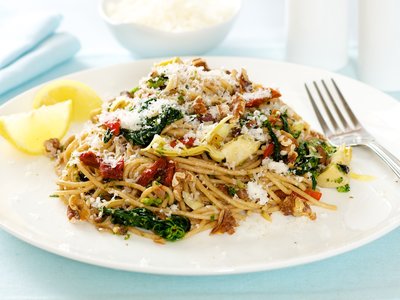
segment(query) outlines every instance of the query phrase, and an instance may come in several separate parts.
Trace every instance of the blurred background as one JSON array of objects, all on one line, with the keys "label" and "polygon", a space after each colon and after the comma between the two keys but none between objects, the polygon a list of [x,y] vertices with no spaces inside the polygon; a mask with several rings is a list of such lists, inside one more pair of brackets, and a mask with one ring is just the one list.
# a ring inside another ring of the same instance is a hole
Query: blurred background
[{"label": "blurred background", "polygon": [[[224,55],[228,49],[231,55],[251,56],[278,59],[284,59],[285,33],[285,0],[243,0],[240,14],[227,38],[215,49],[211,51],[206,55]],[[59,30],[69,32],[80,39],[82,46],[78,56],[105,55],[117,56],[122,55],[128,55],[128,51],[121,47],[108,30],[106,25],[98,14],[98,0],[61,0],[57,1],[41,0],[30,1],[26,0],[0,1],[0,18],[16,13],[38,11],[46,11],[60,13],[64,16]],[[350,46],[354,47],[356,43],[357,21],[357,0],[349,0],[350,18],[349,28],[350,36]]]},{"label": "blurred background", "polygon": [[[39,0],[34,1],[20,0],[0,1],[0,24],[11,34],[13,29],[6,25],[8,18],[25,13],[33,14],[37,13],[62,14],[62,20],[56,32],[66,32],[78,39],[81,45],[80,49],[71,59],[60,63],[54,68],[42,72],[41,76],[34,76],[33,80],[24,83],[0,95],[0,100],[8,99],[26,89],[53,78],[59,76],[84,69],[125,62],[142,58],[139,54],[130,52],[117,41],[99,14],[99,0],[87,0],[83,1],[77,0],[61,1]],[[285,50],[286,44],[287,20],[286,11],[291,1],[273,0],[243,0],[239,14],[230,31],[224,40],[214,48],[203,54],[220,56],[224,55],[253,57],[277,60],[286,60]],[[357,0],[349,0],[348,12],[348,52],[349,58],[348,63],[336,70],[352,77],[356,76],[357,34]],[[314,22],[321,22],[317,18]]]},{"label": "blurred background", "polygon": [[[193,40],[186,41],[187,50],[177,54],[223,56],[244,56],[294,62],[332,70],[363,81],[389,93],[397,99],[400,95],[400,80],[393,79],[400,76],[400,55],[396,55],[400,48],[400,25],[398,19],[399,12],[390,12],[400,7],[400,2],[395,0],[378,1],[374,0],[342,0],[321,2],[317,0],[242,0],[238,15],[224,30],[228,33],[215,36],[219,29],[213,26],[211,31],[194,35]],[[146,57],[172,56],[175,50],[162,52],[162,44],[166,45],[171,36],[163,36],[158,33],[143,31],[141,37],[133,30],[128,37],[123,37],[133,48],[141,46],[146,43],[144,38],[156,43],[154,47],[146,46],[140,51],[130,51],[115,39],[121,29],[116,26],[108,24],[100,12],[100,0],[66,0],[62,1],[38,0],[34,1],[22,0],[0,1],[0,36],[3,42],[16,37],[15,28],[9,25],[10,19],[26,14],[33,16],[38,13],[62,17],[54,32],[64,32],[79,41],[80,45],[79,51],[66,50],[65,58],[57,60],[35,72],[40,74],[28,74],[0,89],[0,100],[8,99],[26,89],[53,78],[84,69],[125,62]],[[11,75],[1,69],[1,50],[0,53],[0,84],[16,76],[14,70]],[[209,42],[209,46],[204,45],[205,51],[196,51],[196,46]],[[212,45],[211,39],[216,39],[217,45]],[[184,42],[191,35],[187,35],[180,41]],[[363,17],[359,23],[359,14]]]}]

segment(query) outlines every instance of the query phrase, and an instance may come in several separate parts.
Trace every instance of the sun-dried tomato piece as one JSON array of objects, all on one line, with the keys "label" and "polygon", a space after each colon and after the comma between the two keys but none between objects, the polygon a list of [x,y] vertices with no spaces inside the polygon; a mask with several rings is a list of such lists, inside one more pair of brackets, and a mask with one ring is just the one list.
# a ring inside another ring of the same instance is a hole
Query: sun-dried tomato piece
[{"label": "sun-dried tomato piece", "polygon": [[189,138],[183,138],[179,140],[187,147],[192,147],[195,141],[195,138],[191,137],[187,137]]},{"label": "sun-dried tomato piece", "polygon": [[172,185],[172,181],[175,173],[175,162],[171,160],[169,162],[168,160],[167,166],[165,170],[165,173],[161,181],[162,184],[169,187]]},{"label": "sun-dried tomato piece", "polygon": [[100,165],[100,172],[101,176],[105,179],[112,179],[119,180],[123,178],[124,164],[124,160],[122,159],[114,166],[113,166],[107,163],[101,162]]},{"label": "sun-dried tomato piece", "polygon": [[115,119],[117,120],[109,121],[105,122],[104,125],[110,130],[113,135],[118,136],[120,133],[121,123],[119,119]]},{"label": "sun-dried tomato piece", "polygon": [[246,102],[246,107],[257,107],[266,102],[270,100],[275,98],[279,98],[281,95],[277,90],[271,89],[270,90],[271,95],[270,97],[266,97],[254,99],[250,100]]},{"label": "sun-dried tomato piece", "polygon": [[137,181],[137,183],[143,186],[146,186],[156,178],[157,174],[161,171],[165,170],[167,166],[167,160],[165,157],[161,157],[150,166],[149,168],[142,172],[142,173]]},{"label": "sun-dried tomato piece", "polygon": [[79,158],[82,163],[88,166],[98,168],[100,165],[100,159],[94,152],[90,151],[87,151],[80,154]]},{"label": "sun-dried tomato piece", "polygon": [[274,144],[272,143],[270,143],[265,149],[263,153],[263,158],[265,158],[269,157],[273,154],[274,148]]}]

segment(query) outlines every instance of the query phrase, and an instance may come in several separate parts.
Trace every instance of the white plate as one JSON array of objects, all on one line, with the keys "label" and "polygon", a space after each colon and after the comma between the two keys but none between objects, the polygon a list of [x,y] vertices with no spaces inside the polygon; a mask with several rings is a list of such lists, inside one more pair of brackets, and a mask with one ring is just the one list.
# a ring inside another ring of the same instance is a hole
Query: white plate
[{"label": "white plate", "polygon": [[[127,240],[122,237],[96,231],[91,225],[84,223],[70,224],[66,216],[66,207],[56,198],[48,198],[56,188],[52,162],[45,158],[24,155],[10,147],[4,140],[0,138],[0,208],[0,224],[5,230],[31,244],[51,252],[80,261],[112,268],[150,273],[199,275],[208,274],[225,274],[274,269],[320,260],[356,248],[384,235],[398,226],[400,221],[399,185],[391,171],[366,149],[354,149],[353,169],[357,172],[376,176],[376,180],[369,182],[351,182],[352,191],[346,195],[332,191],[324,191],[324,200],[339,206],[337,211],[316,210],[319,216],[315,222],[304,218],[283,217],[280,213],[273,215],[273,223],[268,223],[256,215],[242,223],[234,235],[210,235],[206,232],[187,240],[160,245],[146,239],[134,236]],[[285,101],[318,128],[303,87],[303,82],[323,78],[335,78],[351,105],[367,128],[389,149],[399,156],[400,142],[398,120],[400,105],[390,97],[357,81],[317,69],[284,63],[253,59],[220,57],[207,59],[212,67],[246,68],[251,79],[269,86],[280,88]],[[152,60],[145,60],[72,74],[68,78],[79,80],[92,86],[105,98],[117,95],[119,91],[133,88],[141,77],[148,73]],[[29,110],[36,88],[11,100],[0,108],[0,115]]]}]

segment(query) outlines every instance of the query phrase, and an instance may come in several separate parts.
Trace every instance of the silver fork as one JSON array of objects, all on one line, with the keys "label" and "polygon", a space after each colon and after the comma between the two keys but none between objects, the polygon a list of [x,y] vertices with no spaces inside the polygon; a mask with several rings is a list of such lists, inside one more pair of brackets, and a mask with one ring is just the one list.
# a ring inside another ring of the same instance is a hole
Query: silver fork
[{"label": "silver fork", "polygon": [[[305,88],[309,97],[314,110],[322,128],[326,136],[332,144],[338,146],[344,143],[349,146],[365,146],[369,148],[377,154],[393,171],[400,179],[400,160],[377,142],[373,136],[366,131],[352,111],[336,83],[332,78],[331,80],[338,99],[340,99],[344,110],[351,122],[347,121],[345,116],[338,106],[334,98],[333,93],[329,89],[324,80],[321,80],[321,85],[314,81],[313,84],[316,91],[321,101],[322,105],[332,127],[330,127],[322,114],[306,83]],[[327,97],[323,97],[320,87],[322,85],[326,93]],[[334,110],[330,110],[326,101],[330,101]]]}]

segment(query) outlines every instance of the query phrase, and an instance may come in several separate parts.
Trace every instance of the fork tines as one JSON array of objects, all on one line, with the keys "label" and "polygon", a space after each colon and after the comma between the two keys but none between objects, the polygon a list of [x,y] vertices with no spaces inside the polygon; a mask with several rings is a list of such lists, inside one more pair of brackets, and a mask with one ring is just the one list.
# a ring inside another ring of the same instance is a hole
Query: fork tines
[{"label": "fork tines", "polygon": [[[359,129],[360,127],[360,123],[352,111],[336,83],[333,79],[331,79],[333,88],[337,97],[335,97],[328,87],[328,86],[323,79],[319,84],[314,80],[313,85],[322,105],[323,109],[319,108],[316,101],[307,84],[305,86],[308,95],[319,122],[324,132],[328,137]],[[340,99],[339,107],[336,99]],[[340,109],[340,104],[344,109]],[[348,118],[351,122],[347,122]],[[327,116],[327,121],[324,116]]]}]

